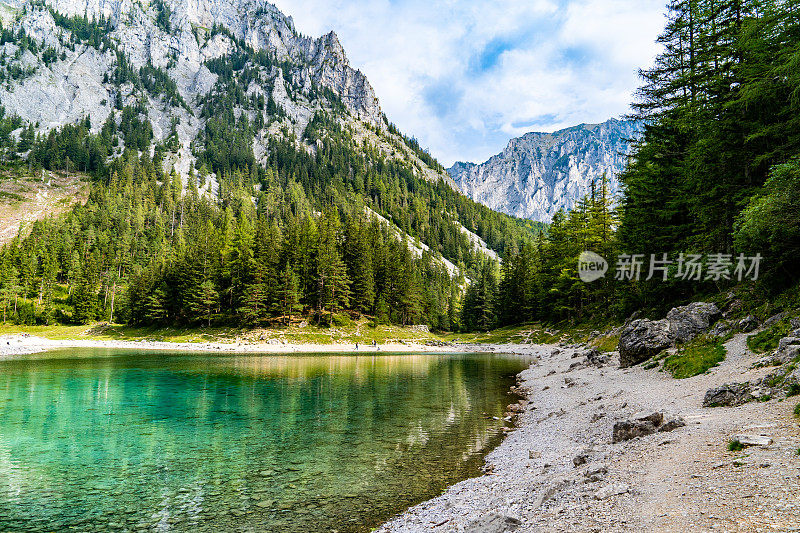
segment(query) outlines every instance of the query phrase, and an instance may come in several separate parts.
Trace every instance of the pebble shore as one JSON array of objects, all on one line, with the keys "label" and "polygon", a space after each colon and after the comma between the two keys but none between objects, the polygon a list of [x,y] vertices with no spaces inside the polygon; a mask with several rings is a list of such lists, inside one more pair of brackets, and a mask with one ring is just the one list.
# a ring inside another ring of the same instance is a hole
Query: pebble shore
[{"label": "pebble shore", "polygon": [[[796,400],[757,402],[733,408],[702,408],[702,400],[707,389],[732,380],[756,379],[769,370],[750,368],[758,357],[745,349],[745,335],[737,335],[727,344],[728,357],[722,365],[692,379],[676,380],[666,373],[637,367],[620,370],[614,357],[602,368],[585,362],[584,347],[566,349],[553,346],[485,346],[483,350],[534,355],[539,359],[520,375],[519,386],[527,395],[516,429],[486,458],[485,475],[456,484],[441,496],[406,511],[377,530],[381,533],[454,532],[479,533],[577,531],[800,531],[800,428],[792,413]],[[618,443],[611,442],[614,423],[654,411],[685,419],[686,426]],[[773,443],[733,453],[726,448],[733,436],[743,432],[768,436]]]}]

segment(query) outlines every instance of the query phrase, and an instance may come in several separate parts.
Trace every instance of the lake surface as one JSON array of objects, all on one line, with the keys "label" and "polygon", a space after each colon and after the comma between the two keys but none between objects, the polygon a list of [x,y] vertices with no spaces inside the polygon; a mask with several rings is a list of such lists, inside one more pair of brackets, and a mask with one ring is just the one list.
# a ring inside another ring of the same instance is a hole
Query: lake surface
[{"label": "lake surface", "polygon": [[441,493],[448,485],[478,474],[484,455],[501,441],[502,414],[516,398],[508,394],[515,375],[529,364],[521,358],[482,354],[436,355],[312,355],[306,356],[183,354],[84,349],[60,351],[0,360],[0,531],[94,530],[345,532],[366,531],[406,508]]}]

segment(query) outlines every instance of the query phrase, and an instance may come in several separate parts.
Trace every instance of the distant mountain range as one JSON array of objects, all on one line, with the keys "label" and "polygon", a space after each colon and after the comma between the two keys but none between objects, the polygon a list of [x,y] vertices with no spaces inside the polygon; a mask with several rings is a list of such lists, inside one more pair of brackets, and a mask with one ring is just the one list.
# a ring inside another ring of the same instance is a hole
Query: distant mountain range
[{"label": "distant mountain range", "polygon": [[520,217],[548,223],[559,209],[569,210],[590,191],[592,182],[600,180],[605,173],[609,175],[611,192],[615,194],[619,189],[618,175],[624,167],[633,141],[642,131],[642,122],[612,119],[601,124],[583,124],[552,133],[529,133],[511,140],[503,151],[481,164],[459,162],[447,169],[460,191],[492,209]]}]

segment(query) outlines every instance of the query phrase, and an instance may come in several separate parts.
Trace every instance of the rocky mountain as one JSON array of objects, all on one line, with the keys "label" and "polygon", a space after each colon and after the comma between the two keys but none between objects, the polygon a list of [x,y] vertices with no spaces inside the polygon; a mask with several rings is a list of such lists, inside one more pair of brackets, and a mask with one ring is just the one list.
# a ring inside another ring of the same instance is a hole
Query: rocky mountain
[{"label": "rocky mountain", "polygon": [[530,133],[511,140],[503,151],[481,164],[459,162],[447,170],[462,193],[495,210],[520,217],[546,222],[560,209],[569,210],[581,198],[591,191],[591,184],[608,175],[612,194],[619,191],[618,174],[624,167],[632,142],[641,130],[641,123],[612,119],[602,124],[584,124],[552,133]]},{"label": "rocky mountain", "polygon": [[[36,125],[40,133],[90,117],[92,132],[98,132],[113,111],[133,106],[151,122],[155,143],[176,137],[177,145],[166,159],[185,179],[192,169],[201,142],[198,138],[213,110],[208,101],[225,95],[239,117],[242,113],[254,124],[264,125],[253,138],[253,151],[257,157],[264,158],[269,138],[300,138],[317,111],[336,112],[342,122],[350,125],[359,141],[367,139],[387,153],[398,155],[430,178],[450,180],[445,173],[424,163],[401,136],[390,133],[376,95],[365,75],[351,66],[335,32],[314,39],[298,33],[291,18],[263,0],[0,0],[0,19],[5,30],[0,50],[0,101],[6,112]],[[206,186],[216,188],[216,176],[211,172]]]},{"label": "rocky mountain", "polygon": [[[129,154],[152,161],[166,175],[173,171],[181,178],[185,192],[196,186],[199,194],[226,201],[237,195],[275,203],[283,192],[293,197],[307,211],[318,213],[334,198],[345,204],[364,202],[402,231],[409,241],[420,240],[447,266],[444,255],[463,262],[459,243],[495,259],[506,237],[491,224],[521,226],[519,221],[503,220],[487,209],[477,218],[468,199],[452,192],[455,186],[445,169],[411,138],[402,134],[386,117],[365,74],[352,67],[335,32],[315,38],[299,34],[291,18],[264,0],[0,0],[0,164],[28,161],[28,168],[40,167],[67,175],[73,170],[98,175]],[[418,210],[430,198],[411,198],[420,187],[400,185],[396,177],[407,173],[433,185],[444,182],[450,186],[429,194],[448,199],[449,209],[426,214],[420,211],[411,224],[404,210],[412,203]],[[397,188],[405,195],[401,200],[393,191]],[[355,183],[344,185],[341,175]]]}]

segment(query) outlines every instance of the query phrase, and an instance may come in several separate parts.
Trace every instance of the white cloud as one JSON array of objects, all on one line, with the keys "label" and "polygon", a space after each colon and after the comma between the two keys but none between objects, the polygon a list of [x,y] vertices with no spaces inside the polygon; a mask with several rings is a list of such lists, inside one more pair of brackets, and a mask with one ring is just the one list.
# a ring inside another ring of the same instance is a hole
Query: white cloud
[{"label": "white cloud", "polygon": [[386,114],[406,133],[414,136],[447,166],[456,160],[481,161],[502,150],[509,138],[531,131],[550,131],[583,122],[595,122],[628,113],[632,94],[638,85],[637,68],[649,66],[658,49],[654,41],[664,25],[663,0],[444,0],[435,2],[419,0],[276,0],[276,5],[294,20],[300,32],[316,36],[335,29],[354,67],[361,69],[373,84]]}]

